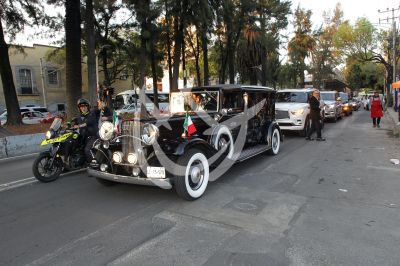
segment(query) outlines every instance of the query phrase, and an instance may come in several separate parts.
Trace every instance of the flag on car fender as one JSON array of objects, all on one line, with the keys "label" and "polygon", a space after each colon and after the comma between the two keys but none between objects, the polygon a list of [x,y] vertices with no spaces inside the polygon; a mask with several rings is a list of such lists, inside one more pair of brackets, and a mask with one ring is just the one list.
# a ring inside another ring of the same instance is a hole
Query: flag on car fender
[{"label": "flag on car fender", "polygon": [[119,135],[120,131],[120,123],[119,118],[115,111],[113,113],[113,117],[114,131],[116,131]]},{"label": "flag on car fender", "polygon": [[190,116],[187,112],[186,115],[183,127],[187,133],[188,138],[189,137],[195,133],[196,133],[197,130]]}]

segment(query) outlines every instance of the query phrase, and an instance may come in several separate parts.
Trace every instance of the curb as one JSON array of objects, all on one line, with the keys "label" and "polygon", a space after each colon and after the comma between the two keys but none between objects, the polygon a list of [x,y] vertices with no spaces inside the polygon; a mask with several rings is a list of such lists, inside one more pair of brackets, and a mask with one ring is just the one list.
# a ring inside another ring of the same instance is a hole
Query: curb
[{"label": "curb", "polygon": [[393,134],[395,137],[399,137],[400,135],[400,123],[398,121],[398,115],[394,110],[390,110],[388,109],[393,107],[389,107],[385,112],[388,116],[392,122],[393,124],[393,129],[392,127]]},{"label": "curb", "polygon": [[38,134],[20,135],[4,137],[5,138],[0,138],[0,159],[23,155],[40,152],[45,148],[40,146],[41,141],[44,139],[45,135],[43,132]]}]

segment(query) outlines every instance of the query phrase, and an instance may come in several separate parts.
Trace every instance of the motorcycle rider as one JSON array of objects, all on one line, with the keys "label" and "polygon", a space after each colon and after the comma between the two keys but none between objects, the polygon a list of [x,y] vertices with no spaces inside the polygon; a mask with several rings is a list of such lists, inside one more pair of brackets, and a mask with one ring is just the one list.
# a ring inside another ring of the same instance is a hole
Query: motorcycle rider
[{"label": "motorcycle rider", "polygon": [[85,156],[88,163],[90,163],[93,157],[91,151],[94,142],[96,141],[98,132],[98,117],[96,111],[90,111],[91,106],[89,101],[83,98],[82,98],[77,101],[77,105],[80,115],[76,118],[76,122],[74,128],[80,128],[80,133],[84,147]]}]

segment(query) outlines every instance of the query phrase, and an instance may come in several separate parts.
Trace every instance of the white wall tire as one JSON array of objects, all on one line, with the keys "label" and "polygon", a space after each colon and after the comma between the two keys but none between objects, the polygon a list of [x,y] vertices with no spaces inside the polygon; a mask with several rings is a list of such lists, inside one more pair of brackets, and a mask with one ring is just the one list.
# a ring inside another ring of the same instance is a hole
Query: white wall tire
[{"label": "white wall tire", "polygon": [[280,144],[281,140],[280,137],[280,133],[278,129],[278,128],[275,127],[273,130],[271,137],[271,147],[269,151],[267,152],[271,155],[277,155],[279,152],[280,148]]},{"label": "white wall tire", "polygon": [[176,177],[175,182],[175,189],[177,193],[180,197],[190,201],[195,200],[201,197],[204,193],[207,187],[209,180],[209,164],[206,156],[200,151],[196,149],[192,149],[187,152],[178,160],[178,164],[182,167],[182,172]]},{"label": "white wall tire", "polygon": [[222,126],[220,127],[219,127],[213,144],[215,149],[217,150],[221,149],[221,140],[225,137],[227,137],[229,141],[228,146],[229,144],[228,148],[229,150],[227,155],[226,158],[231,159],[232,159],[234,151],[234,143],[232,135],[228,127],[226,126]]}]

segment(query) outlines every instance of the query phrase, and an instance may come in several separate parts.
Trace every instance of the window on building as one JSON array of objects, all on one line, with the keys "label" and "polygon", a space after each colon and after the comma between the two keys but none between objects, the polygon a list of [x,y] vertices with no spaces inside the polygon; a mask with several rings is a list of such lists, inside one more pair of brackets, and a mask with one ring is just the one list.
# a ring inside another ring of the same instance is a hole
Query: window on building
[{"label": "window on building", "polygon": [[33,87],[32,72],[30,69],[26,68],[20,68],[18,71],[18,82],[20,89],[21,94],[33,94]]},{"label": "window on building", "polygon": [[46,72],[48,85],[55,86],[59,86],[59,71],[56,69],[47,69]]}]

